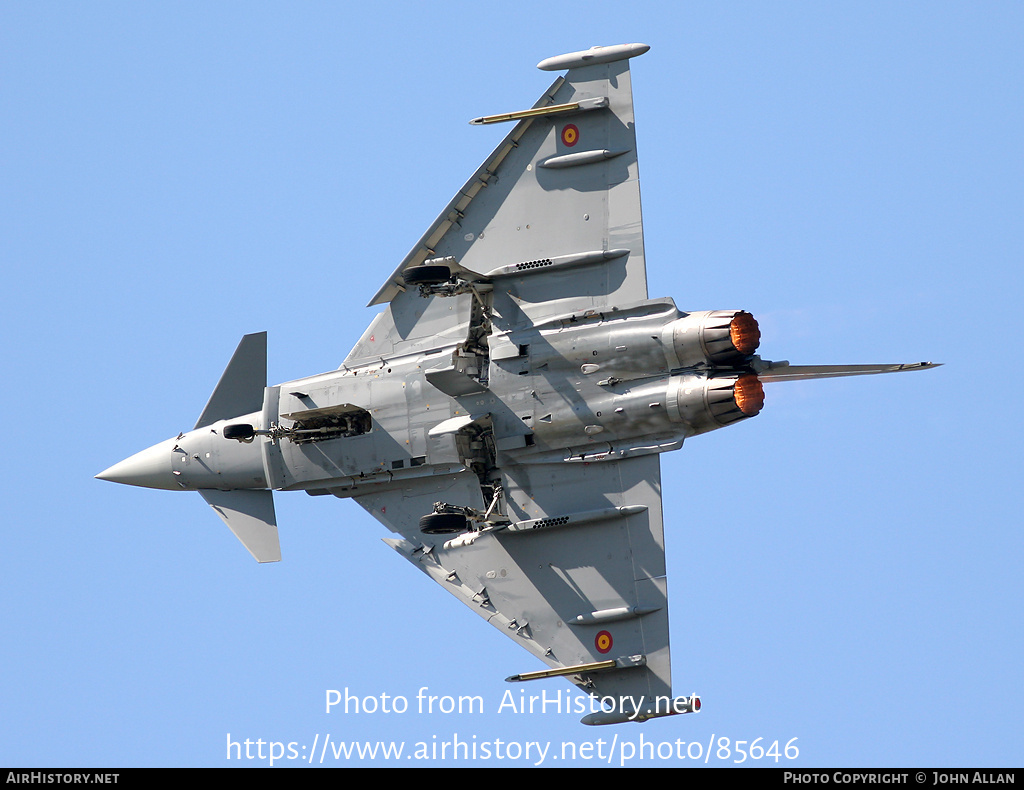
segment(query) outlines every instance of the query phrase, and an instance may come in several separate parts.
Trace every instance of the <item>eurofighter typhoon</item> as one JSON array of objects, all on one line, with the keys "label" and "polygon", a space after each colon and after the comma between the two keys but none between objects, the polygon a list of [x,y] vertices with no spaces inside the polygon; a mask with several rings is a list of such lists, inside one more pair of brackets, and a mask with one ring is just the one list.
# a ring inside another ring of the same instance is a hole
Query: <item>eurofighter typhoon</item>
[{"label": "eurofighter typhoon", "polygon": [[758,357],[759,324],[742,310],[680,311],[671,298],[648,299],[629,64],[650,47],[629,43],[558,56],[537,64],[544,71],[565,71],[530,109],[474,119],[472,124],[514,123],[512,130],[459,191],[369,303],[383,308],[337,370],[271,387],[266,382],[266,333],[244,336],[193,429],[143,451],[98,474],[99,479],[160,489],[198,491],[259,563],[281,560],[273,490],[352,498],[396,535],[386,541],[398,554],[550,668],[509,677],[514,682],[561,676],[606,704],[583,722],[606,724],[700,710],[699,696],[672,696],[660,453],[679,449],[687,438],[755,417],[763,408],[764,383],[923,369],[932,365],[795,366]]}]

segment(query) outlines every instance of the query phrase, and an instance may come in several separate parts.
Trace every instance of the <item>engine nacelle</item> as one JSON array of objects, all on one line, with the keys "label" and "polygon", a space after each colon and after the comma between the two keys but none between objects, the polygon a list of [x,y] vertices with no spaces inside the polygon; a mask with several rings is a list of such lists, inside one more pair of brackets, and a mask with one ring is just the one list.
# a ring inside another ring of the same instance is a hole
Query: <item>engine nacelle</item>
[{"label": "engine nacelle", "polygon": [[760,332],[757,322],[750,313],[743,311],[705,311],[687,314],[666,326],[662,338],[667,353],[674,356],[674,368],[691,367],[707,363],[713,366],[726,367],[742,364],[754,354],[760,343]]},{"label": "engine nacelle", "polygon": [[670,388],[670,395],[674,394],[674,401],[670,400],[670,413],[672,417],[688,424],[694,434],[704,433],[757,415],[764,406],[764,392],[762,384],[755,373],[742,374],[685,376],[673,377],[674,386]]}]

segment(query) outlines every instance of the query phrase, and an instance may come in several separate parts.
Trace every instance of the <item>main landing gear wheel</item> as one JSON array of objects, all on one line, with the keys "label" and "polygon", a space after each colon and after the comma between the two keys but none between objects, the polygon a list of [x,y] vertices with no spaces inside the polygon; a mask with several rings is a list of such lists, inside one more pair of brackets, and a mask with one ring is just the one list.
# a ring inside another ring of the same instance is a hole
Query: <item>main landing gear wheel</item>
[{"label": "main landing gear wheel", "polygon": [[419,523],[420,530],[425,534],[432,535],[454,534],[464,532],[468,530],[467,518],[461,514],[445,513],[433,513],[421,517]]},{"label": "main landing gear wheel", "polygon": [[407,286],[428,285],[437,285],[451,281],[451,272],[448,266],[442,265],[424,265],[407,268],[402,274],[404,280]]}]

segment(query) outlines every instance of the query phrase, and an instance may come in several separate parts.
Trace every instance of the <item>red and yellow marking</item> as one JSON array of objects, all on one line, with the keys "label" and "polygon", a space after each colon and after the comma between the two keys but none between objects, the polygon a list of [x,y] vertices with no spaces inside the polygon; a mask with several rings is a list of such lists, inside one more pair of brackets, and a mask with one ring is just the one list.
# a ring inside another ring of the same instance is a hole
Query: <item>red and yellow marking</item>
[{"label": "red and yellow marking", "polygon": [[595,647],[598,652],[602,654],[606,654],[611,650],[613,643],[612,635],[607,630],[602,630],[595,636]]},{"label": "red and yellow marking", "polygon": [[563,144],[568,147],[574,146],[579,141],[579,130],[577,126],[573,124],[568,124],[561,130],[561,139]]}]

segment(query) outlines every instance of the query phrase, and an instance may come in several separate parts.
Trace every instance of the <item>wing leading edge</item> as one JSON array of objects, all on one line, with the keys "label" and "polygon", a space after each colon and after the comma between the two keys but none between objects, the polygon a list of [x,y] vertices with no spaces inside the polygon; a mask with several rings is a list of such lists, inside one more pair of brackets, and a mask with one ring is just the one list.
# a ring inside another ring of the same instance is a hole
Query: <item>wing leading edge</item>
[{"label": "wing leading edge", "polygon": [[421,299],[417,289],[406,284],[405,271],[438,260],[493,284],[493,323],[504,330],[546,317],[646,299],[647,290],[629,59],[648,50],[647,45],[618,45],[542,61],[540,68],[568,68],[528,110],[486,117],[473,122],[516,121],[513,128],[453,198],[369,303],[387,306],[350,353],[345,364],[369,357],[414,351],[443,332],[452,332],[455,321],[468,321],[468,316],[437,315]]},{"label": "wing leading edge", "polygon": [[[503,471],[504,490],[512,523],[503,529],[472,532],[447,540],[422,536],[416,525],[419,514],[429,512],[435,501],[471,495],[477,487],[475,476],[465,473],[442,485],[424,480],[422,489],[362,496],[356,500],[380,521],[403,537],[385,542],[469,608],[591,696],[609,701],[628,716],[671,700],[668,609],[659,465],[657,454],[600,464],[520,465]],[[527,679],[530,673],[509,679]]]}]

